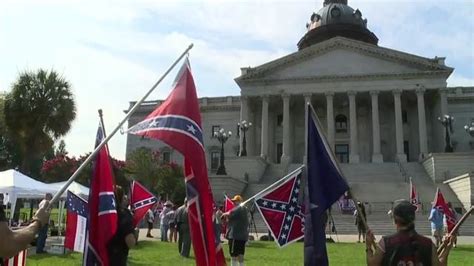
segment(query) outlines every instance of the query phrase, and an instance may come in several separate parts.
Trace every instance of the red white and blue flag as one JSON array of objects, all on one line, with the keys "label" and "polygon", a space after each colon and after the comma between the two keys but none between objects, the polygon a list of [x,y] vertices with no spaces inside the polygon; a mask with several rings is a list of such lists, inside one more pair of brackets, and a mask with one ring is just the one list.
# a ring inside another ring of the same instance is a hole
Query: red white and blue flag
[{"label": "red white and blue flag", "polygon": [[[89,208],[87,242],[85,248],[83,265],[89,266],[96,265],[109,266],[107,246],[108,242],[112,239],[116,232],[118,224],[118,217],[116,207],[116,202],[114,194],[114,179],[109,157],[108,145],[104,145],[100,150],[96,156],[93,175],[91,181],[89,200]],[[96,147],[104,138],[104,132],[102,126],[99,124],[96,141]]]},{"label": "red white and blue flag", "polygon": [[266,193],[256,198],[255,199],[255,203],[267,226],[273,236],[275,241],[279,247],[283,247],[304,237],[304,212],[302,211],[302,207],[299,203],[300,187],[302,171],[300,169],[290,177],[283,183]]},{"label": "red white and blue flag", "polygon": [[157,198],[137,181],[132,181],[131,190],[130,204],[133,214],[133,224],[135,228],[147,212],[154,204],[158,202]]},{"label": "red white and blue flag", "polygon": [[437,187],[436,197],[435,195],[434,203],[434,207],[437,208],[442,211],[446,219],[446,223],[448,228],[448,233],[451,233],[452,229],[455,227],[456,223],[456,219],[452,209],[450,208],[445,200],[443,195],[440,189],[438,188]]},{"label": "red white and blue flag", "polygon": [[207,172],[205,150],[203,142],[203,134],[201,126],[201,118],[198,100],[195,86],[188,59],[186,59],[178,74],[171,92],[167,99],[142,121],[129,129],[129,133],[160,140],[180,152],[184,158],[184,169],[188,207],[188,215],[192,242],[197,266],[203,266],[226,265],[221,244],[215,242],[214,229],[212,221],[213,211],[213,200]]},{"label": "red white and blue flag", "polygon": [[25,266],[26,264],[27,253],[27,249],[26,249],[22,251],[21,251],[16,255],[8,259],[5,259],[3,262],[5,266]]},{"label": "red white and blue flag", "polygon": [[67,211],[66,232],[65,234],[64,247],[77,252],[83,252],[85,243],[87,228],[87,224],[88,206],[87,202],[78,196],[71,192],[67,191],[66,207]]},{"label": "red white and blue flag", "polygon": [[411,177],[410,180],[410,202],[417,208],[416,211],[419,211],[421,207],[421,203],[418,196],[415,185],[413,183]]}]

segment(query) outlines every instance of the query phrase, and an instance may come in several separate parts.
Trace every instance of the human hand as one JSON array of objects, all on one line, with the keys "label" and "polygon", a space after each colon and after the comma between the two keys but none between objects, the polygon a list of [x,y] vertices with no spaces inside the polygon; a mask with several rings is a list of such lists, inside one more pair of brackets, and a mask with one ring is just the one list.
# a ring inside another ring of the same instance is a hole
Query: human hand
[{"label": "human hand", "polygon": [[375,247],[375,242],[376,240],[374,235],[372,231],[369,229],[366,234],[366,245],[367,249],[372,249],[372,247]]},{"label": "human hand", "polygon": [[41,227],[47,224],[49,220],[50,212],[49,205],[49,201],[46,201],[42,208],[38,209],[35,214],[33,218],[33,220],[36,220],[40,222],[41,223]]}]

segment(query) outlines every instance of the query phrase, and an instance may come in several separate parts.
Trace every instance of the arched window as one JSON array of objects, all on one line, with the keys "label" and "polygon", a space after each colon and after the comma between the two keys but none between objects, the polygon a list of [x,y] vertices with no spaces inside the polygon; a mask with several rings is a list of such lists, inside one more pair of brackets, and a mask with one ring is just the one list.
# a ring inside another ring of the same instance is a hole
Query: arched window
[{"label": "arched window", "polygon": [[347,117],[344,115],[340,114],[335,117],[335,128],[337,133],[343,133],[347,132]]}]

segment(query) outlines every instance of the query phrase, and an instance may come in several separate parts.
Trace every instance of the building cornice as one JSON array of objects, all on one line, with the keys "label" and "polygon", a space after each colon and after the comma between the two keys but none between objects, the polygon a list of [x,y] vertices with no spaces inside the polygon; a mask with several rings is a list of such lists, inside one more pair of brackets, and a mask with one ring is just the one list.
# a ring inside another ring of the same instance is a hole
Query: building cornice
[{"label": "building cornice", "polygon": [[[284,66],[295,64],[307,58],[326,53],[329,51],[339,48],[345,48],[359,52],[368,55],[383,59],[392,61],[406,65],[418,67],[434,73],[445,73],[447,78],[452,73],[453,69],[444,65],[439,63],[439,58],[431,59],[390,49],[377,46],[341,37],[337,37],[321,43],[314,45],[302,50],[283,57],[254,68],[247,68],[244,74],[234,79],[237,83],[244,82],[248,80],[263,78],[265,74],[272,72]],[[427,72],[422,70],[421,72]]]}]

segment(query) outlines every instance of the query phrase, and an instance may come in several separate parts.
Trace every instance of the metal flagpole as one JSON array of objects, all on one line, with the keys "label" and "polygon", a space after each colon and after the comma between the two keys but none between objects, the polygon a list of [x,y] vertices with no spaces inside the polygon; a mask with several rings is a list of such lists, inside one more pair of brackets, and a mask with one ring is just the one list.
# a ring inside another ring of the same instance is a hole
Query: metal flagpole
[{"label": "metal flagpole", "polygon": [[105,144],[109,141],[128,119],[145,100],[155,89],[176,65],[189,51],[193,46],[191,43],[187,48],[175,61],[159,79],[140,100],[136,102],[134,106],[133,106],[114,130],[104,139],[102,141],[95,149],[86,159],[72,175],[59,191],[55,194],[53,198],[50,202],[50,206],[54,205],[58,201],[60,197],[71,183],[74,181],[79,174],[87,165],[94,157]]},{"label": "metal flagpole", "polygon": [[297,172],[301,170],[306,166],[304,165],[302,165],[296,169],[280,179],[275,182],[266,188],[256,194],[240,204],[242,206],[250,202],[257,197],[258,197],[272,189],[278,185],[282,184],[284,182],[293,175]]}]

